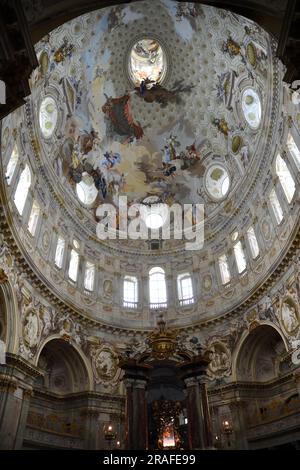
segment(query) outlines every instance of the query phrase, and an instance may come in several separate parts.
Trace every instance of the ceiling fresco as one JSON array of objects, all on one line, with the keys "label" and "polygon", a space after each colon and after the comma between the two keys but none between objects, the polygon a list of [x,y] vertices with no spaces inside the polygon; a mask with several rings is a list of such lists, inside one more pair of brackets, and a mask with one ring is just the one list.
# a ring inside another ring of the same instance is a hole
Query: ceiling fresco
[{"label": "ceiling fresco", "polygon": [[[130,204],[144,201],[146,197],[155,196],[163,203],[205,203],[208,211],[216,207],[219,199],[238,189],[262,143],[264,132],[264,121],[271,66],[269,37],[260,27],[229,12],[205,6],[160,0],[140,2],[102,9],[74,19],[55,30],[35,46],[40,65],[31,78],[32,97],[36,108],[38,140],[56,179],[94,215],[99,204],[109,202],[117,205],[119,195],[127,195]],[[211,188],[223,186],[224,175],[228,175],[221,197],[214,197]],[[217,171],[209,171],[210,165],[217,165]],[[223,175],[220,181],[210,178]]]}]

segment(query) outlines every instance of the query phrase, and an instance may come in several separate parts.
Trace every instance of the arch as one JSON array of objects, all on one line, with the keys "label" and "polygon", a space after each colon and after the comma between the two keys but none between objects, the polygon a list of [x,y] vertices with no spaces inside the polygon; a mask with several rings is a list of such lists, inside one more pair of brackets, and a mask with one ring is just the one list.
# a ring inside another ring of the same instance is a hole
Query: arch
[{"label": "arch", "polygon": [[[233,355],[232,366],[233,380],[252,381],[265,381],[270,380],[276,377],[278,372],[276,361],[276,354],[280,354],[283,349],[288,350],[287,342],[280,329],[276,325],[266,321],[250,331],[245,331],[240,340]],[[271,367],[272,361],[274,362],[274,368]],[[265,362],[265,370],[263,366],[263,361]],[[262,370],[257,370],[260,365]],[[269,365],[269,370],[266,369]],[[264,369],[265,374],[262,373]]]},{"label": "arch", "polygon": [[[39,347],[34,364],[41,367],[46,364],[41,364],[41,360],[44,354],[47,356],[53,355],[54,360],[62,358],[64,359],[66,368],[69,372],[69,378],[73,380],[73,384],[69,388],[67,393],[74,392],[92,390],[94,389],[94,383],[92,369],[89,361],[80,348],[72,340],[68,341],[63,340],[59,334],[54,334],[44,340]],[[76,385],[78,378],[85,381],[85,388],[79,389],[80,387]],[[74,367],[77,363],[78,367]]]},{"label": "arch", "polygon": [[0,282],[0,320],[2,328],[1,327],[2,333],[0,331],[0,338],[5,342],[6,346],[6,352],[17,353],[18,350],[19,334],[18,334],[20,326],[18,319],[19,319],[17,302],[14,290],[8,279],[3,282]]}]

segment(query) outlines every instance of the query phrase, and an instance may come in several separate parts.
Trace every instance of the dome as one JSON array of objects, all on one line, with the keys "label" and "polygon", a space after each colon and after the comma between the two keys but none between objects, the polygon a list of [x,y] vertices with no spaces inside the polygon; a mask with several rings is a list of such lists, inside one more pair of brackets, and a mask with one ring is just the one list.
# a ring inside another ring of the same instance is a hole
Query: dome
[{"label": "dome", "polygon": [[[288,92],[283,84],[284,67],[275,55],[276,43],[268,33],[251,20],[221,9],[195,3],[192,14],[187,8],[169,0],[145,1],[93,11],[68,21],[52,31],[34,46],[40,64],[30,78],[31,95],[23,106],[2,121],[2,155],[7,176],[6,185],[7,209],[11,215],[20,248],[25,250],[34,271],[58,297],[66,301],[77,311],[102,324],[122,326],[124,318],[129,328],[148,328],[154,325],[154,310],[163,308],[174,325],[192,325],[212,320],[235,310],[268,275],[280,258],[282,246],[289,241],[295,222],[294,215],[288,216],[296,189],[290,185],[287,207],[281,198],[285,191],[274,187],[284,180],[288,181],[289,164],[282,163],[277,181],[275,158],[285,145],[288,133],[287,112],[281,111],[284,106],[293,106]],[[166,289],[173,289],[174,299],[151,304],[148,293],[149,273],[156,266],[164,269]],[[27,200],[21,190],[17,195],[19,212],[10,196],[26,163],[30,174]],[[282,219],[286,222],[280,249],[274,234],[284,229]],[[176,299],[183,285],[177,276],[182,276],[187,295]],[[127,287],[134,296],[128,294],[128,302],[122,298]],[[122,289],[127,276],[131,283]],[[289,140],[289,148],[298,149]]]}]

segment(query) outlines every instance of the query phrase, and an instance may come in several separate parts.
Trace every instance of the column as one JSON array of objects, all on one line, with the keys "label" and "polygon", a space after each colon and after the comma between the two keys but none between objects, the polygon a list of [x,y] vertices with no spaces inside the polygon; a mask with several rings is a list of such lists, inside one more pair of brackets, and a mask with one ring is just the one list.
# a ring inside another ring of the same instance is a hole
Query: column
[{"label": "column", "polygon": [[124,372],[124,383],[126,390],[125,419],[125,446],[126,450],[146,450],[148,447],[148,422],[147,409],[146,392],[149,372],[153,368],[149,365],[144,363],[140,363],[136,360],[131,358],[119,361],[119,365]]},{"label": "column", "polygon": [[5,450],[20,449],[22,448],[31,396],[32,396],[33,384],[36,378],[41,375],[38,369],[33,366],[23,359],[12,354],[6,354],[7,365],[0,365],[0,449]]},{"label": "column", "polygon": [[85,420],[85,439],[86,449],[96,450],[98,449],[99,427],[99,420],[100,410],[93,408],[87,408],[83,413]]},{"label": "column", "polygon": [[229,405],[231,412],[232,417],[233,429],[235,441],[235,446],[236,450],[248,450],[248,443],[246,435],[246,428],[245,411],[246,403],[240,400],[236,400]]},{"label": "column", "polygon": [[148,420],[147,413],[146,390],[147,380],[128,378],[123,381],[126,388],[125,422],[125,448],[128,450],[146,450],[148,447]]},{"label": "column", "polygon": [[190,449],[194,450],[199,449],[212,448],[212,436],[211,421],[208,403],[206,384],[206,380],[200,376],[198,377],[189,377],[184,380],[186,387],[186,396],[188,419],[188,440]]},{"label": "column", "polygon": [[179,377],[184,381],[186,388],[186,398],[188,418],[188,436],[189,448],[194,450],[212,448],[213,444],[212,437],[212,429],[211,420],[208,402],[207,390],[206,386],[207,378],[206,373],[207,367],[210,361],[209,356],[209,352],[205,353],[199,351],[198,355],[193,357],[192,359],[183,363],[179,367]]}]

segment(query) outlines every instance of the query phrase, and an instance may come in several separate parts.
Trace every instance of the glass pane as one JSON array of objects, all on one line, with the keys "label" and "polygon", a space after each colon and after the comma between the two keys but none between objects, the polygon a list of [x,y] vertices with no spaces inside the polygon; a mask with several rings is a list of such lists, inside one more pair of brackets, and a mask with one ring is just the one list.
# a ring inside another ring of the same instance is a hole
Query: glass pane
[{"label": "glass pane", "polygon": [[247,232],[247,235],[251,252],[253,260],[254,259],[259,255],[259,247],[255,233],[253,227],[250,227]]},{"label": "glass pane", "polygon": [[32,236],[33,234],[34,236],[36,229],[40,212],[40,208],[36,201],[34,201],[32,207],[28,223],[28,229]]},{"label": "glass pane", "polygon": [[124,302],[133,303],[137,302],[138,301],[137,292],[137,280],[135,277],[127,276],[124,278],[123,291],[123,298]]},{"label": "glass pane", "polygon": [[227,284],[230,280],[231,278],[228,264],[227,260],[227,256],[225,254],[221,256],[220,255],[219,262],[220,274],[221,276],[222,284]]},{"label": "glass pane", "polygon": [[165,274],[162,268],[152,268],[149,273],[150,278],[149,279],[149,289],[150,303],[155,304],[166,303],[167,301],[166,287],[165,278]]},{"label": "glass pane", "polygon": [[300,152],[299,148],[296,143],[291,133],[288,134],[287,145],[288,149],[292,156],[296,165],[300,171]]},{"label": "glass pane", "polygon": [[88,291],[93,291],[94,287],[95,271],[95,266],[93,263],[87,262],[86,265],[85,276],[84,281],[84,285],[85,289],[90,290]]},{"label": "glass pane", "polygon": [[188,274],[183,274],[178,276],[178,293],[180,302],[182,300],[193,299],[193,293],[192,280],[190,275]]},{"label": "glass pane", "polygon": [[278,154],[276,158],[276,173],[278,176],[283,189],[289,204],[292,200],[296,189],[294,180],[286,164],[286,163],[279,154]]},{"label": "glass pane", "polygon": [[17,146],[15,145],[11,155],[8,163],[7,166],[5,175],[6,179],[8,185],[10,185],[12,178],[16,168],[19,156]]},{"label": "glass pane", "polygon": [[69,278],[75,282],[77,279],[78,270],[79,262],[79,255],[76,251],[72,249],[71,252],[70,256],[69,273]]},{"label": "glass pane", "polygon": [[61,268],[62,266],[64,252],[65,246],[65,240],[59,236],[56,249],[55,259],[55,263],[58,268]]},{"label": "glass pane", "polygon": [[29,168],[27,164],[22,172],[15,192],[14,199],[15,204],[20,215],[22,215],[27,197],[29,189],[31,182],[31,173]]},{"label": "glass pane", "polygon": [[269,197],[272,208],[278,225],[283,219],[283,212],[277,196],[275,191],[274,188],[271,192]]},{"label": "glass pane", "polygon": [[234,245],[234,250],[237,266],[239,274],[240,273],[242,273],[246,268],[246,260],[243,248],[241,243],[240,241]]}]

